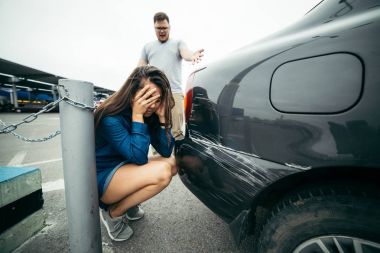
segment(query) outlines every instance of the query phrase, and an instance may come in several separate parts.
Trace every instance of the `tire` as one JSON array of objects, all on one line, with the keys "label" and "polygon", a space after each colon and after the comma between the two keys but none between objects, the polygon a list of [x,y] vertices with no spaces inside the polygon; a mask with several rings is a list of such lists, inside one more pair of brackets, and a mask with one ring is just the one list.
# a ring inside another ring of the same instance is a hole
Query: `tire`
[{"label": "tire", "polygon": [[304,189],[287,196],[275,206],[263,226],[256,244],[256,253],[284,253],[341,252],[380,252],[380,199],[378,189],[369,189],[363,190],[359,187],[339,185],[335,185],[329,186],[316,186]]}]

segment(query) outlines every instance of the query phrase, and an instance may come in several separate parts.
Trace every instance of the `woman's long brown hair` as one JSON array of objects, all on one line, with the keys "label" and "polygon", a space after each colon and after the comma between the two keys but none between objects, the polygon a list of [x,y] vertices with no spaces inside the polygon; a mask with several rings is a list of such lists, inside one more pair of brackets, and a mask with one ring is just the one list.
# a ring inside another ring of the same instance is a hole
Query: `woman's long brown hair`
[{"label": "woman's long brown hair", "polygon": [[115,115],[129,108],[132,110],[132,101],[137,91],[144,87],[142,80],[148,80],[158,86],[161,90],[161,104],[164,103],[165,107],[165,128],[167,135],[169,132],[169,128],[172,123],[171,110],[174,106],[174,101],[169,82],[165,74],[157,68],[152,66],[142,66],[134,69],[134,70],[120,89],[104,101],[94,112],[95,129],[98,127],[103,117],[110,115]]}]

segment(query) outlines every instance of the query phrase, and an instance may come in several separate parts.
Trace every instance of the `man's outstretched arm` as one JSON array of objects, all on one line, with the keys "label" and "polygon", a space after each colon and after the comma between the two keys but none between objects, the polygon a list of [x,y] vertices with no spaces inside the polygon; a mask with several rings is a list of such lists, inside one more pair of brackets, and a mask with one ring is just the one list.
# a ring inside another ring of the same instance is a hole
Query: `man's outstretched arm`
[{"label": "man's outstretched arm", "polygon": [[200,49],[195,51],[195,52],[190,51],[188,48],[183,48],[179,50],[182,58],[187,61],[191,61],[192,63],[193,64],[198,63],[202,60],[204,49]]}]

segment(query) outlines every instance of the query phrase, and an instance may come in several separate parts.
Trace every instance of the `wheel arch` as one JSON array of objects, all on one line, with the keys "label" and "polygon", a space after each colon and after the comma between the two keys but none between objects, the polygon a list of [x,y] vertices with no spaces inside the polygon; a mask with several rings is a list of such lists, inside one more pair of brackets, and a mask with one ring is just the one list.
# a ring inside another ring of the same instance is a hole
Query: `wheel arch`
[{"label": "wheel arch", "polygon": [[279,180],[273,183],[260,192],[253,201],[251,207],[251,215],[250,220],[252,224],[249,231],[250,233],[254,233],[256,229],[259,229],[265,220],[271,208],[289,193],[308,186],[330,183],[330,184],[341,183],[354,184],[361,187],[366,188],[376,189],[378,195],[380,192],[380,187],[378,186],[378,180],[380,177],[380,168],[346,167],[325,167],[323,168],[317,168],[293,174]]}]

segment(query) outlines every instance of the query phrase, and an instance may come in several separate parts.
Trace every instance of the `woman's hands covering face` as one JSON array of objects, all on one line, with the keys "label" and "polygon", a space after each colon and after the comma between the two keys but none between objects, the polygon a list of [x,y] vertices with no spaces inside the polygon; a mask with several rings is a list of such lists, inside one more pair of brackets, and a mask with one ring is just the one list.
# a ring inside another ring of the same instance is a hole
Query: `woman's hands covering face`
[{"label": "woman's hands covering face", "polygon": [[133,100],[132,110],[133,114],[137,114],[142,115],[146,112],[149,107],[155,103],[160,98],[160,94],[155,95],[151,95],[156,92],[156,88],[152,88],[148,85],[145,85],[142,89],[137,92]]}]

